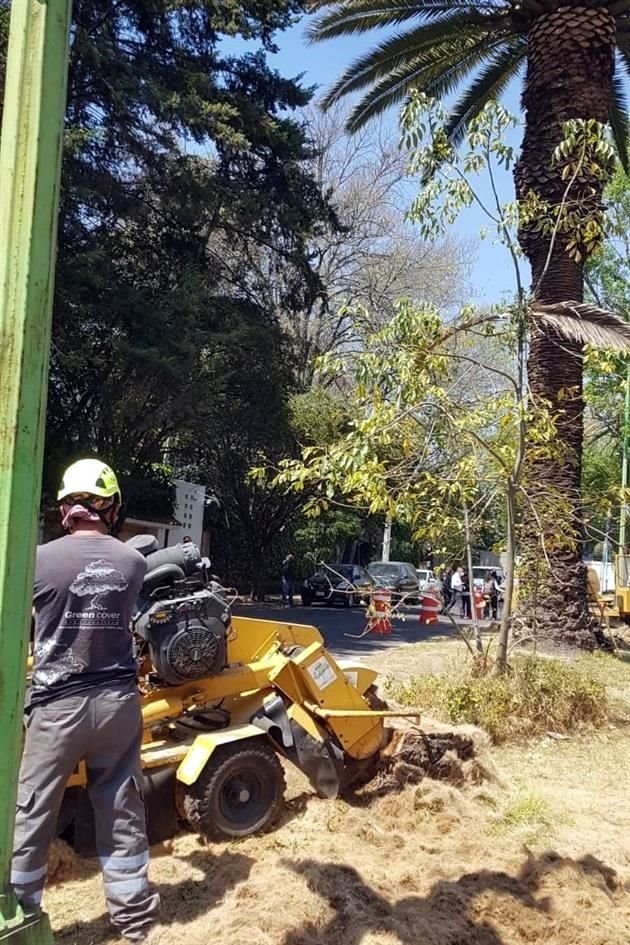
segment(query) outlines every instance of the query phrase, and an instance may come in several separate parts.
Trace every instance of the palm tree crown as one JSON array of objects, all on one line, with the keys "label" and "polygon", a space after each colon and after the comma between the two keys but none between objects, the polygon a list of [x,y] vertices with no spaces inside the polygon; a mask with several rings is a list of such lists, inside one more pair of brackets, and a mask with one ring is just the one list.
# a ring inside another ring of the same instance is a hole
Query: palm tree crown
[{"label": "palm tree crown", "polygon": [[[324,99],[325,107],[351,93],[364,92],[347,121],[349,130],[356,130],[372,117],[406,98],[413,89],[420,89],[438,99],[453,92],[469,79],[468,84],[453,108],[448,128],[452,142],[457,143],[464,134],[467,123],[479,113],[489,99],[499,97],[513,77],[517,75],[528,54],[528,34],[539,17],[560,9],[574,9],[576,17],[586,16],[585,27],[590,31],[598,28],[598,17],[602,19],[602,26],[614,21],[618,56],[623,72],[630,75],[630,0],[487,0],[473,4],[462,0],[345,0],[320,15],[309,29],[309,38],[314,41],[382,29],[400,28],[393,35],[353,62],[339,78]],[[623,161],[626,152],[627,124],[622,80],[616,77],[611,98],[609,119]],[[316,0],[316,6],[325,6],[321,0]]]}]

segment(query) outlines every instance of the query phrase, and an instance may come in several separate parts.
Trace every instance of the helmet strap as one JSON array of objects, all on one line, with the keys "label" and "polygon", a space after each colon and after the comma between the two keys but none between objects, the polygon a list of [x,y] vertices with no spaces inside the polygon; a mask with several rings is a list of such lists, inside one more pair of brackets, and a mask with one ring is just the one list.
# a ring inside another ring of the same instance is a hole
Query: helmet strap
[{"label": "helmet strap", "polygon": [[96,511],[101,521],[107,530],[108,534],[112,534],[117,521],[120,508],[120,503],[114,499],[113,504],[104,509]]}]

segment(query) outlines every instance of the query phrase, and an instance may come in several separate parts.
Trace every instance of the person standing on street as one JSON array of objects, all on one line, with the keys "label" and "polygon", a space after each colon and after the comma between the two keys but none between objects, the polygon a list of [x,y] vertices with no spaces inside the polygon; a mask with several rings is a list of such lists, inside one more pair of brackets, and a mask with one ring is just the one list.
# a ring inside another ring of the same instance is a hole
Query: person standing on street
[{"label": "person standing on street", "polygon": [[483,594],[485,602],[484,616],[489,617],[496,621],[498,612],[498,587],[496,571],[487,571],[483,586]]},{"label": "person standing on street", "polygon": [[442,589],[444,608],[447,609],[450,607],[452,594],[451,584],[453,573],[453,569],[449,567],[442,572],[441,576]]},{"label": "person standing on street", "polygon": [[292,554],[288,554],[282,563],[281,572],[282,596],[282,601],[285,606],[293,607],[294,579],[294,558]]},{"label": "person standing on street", "polygon": [[461,616],[467,619],[471,619],[471,590],[468,573],[461,568],[461,580],[462,584],[461,591],[462,599],[461,612]]},{"label": "person standing on street", "polygon": [[86,763],[89,795],[94,812],[97,850],[103,874],[105,897],[112,925],[130,942],[159,941],[150,931],[158,917],[159,898],[147,882],[149,857],[140,755],[143,728],[130,621],[146,570],[144,557],[109,534],[119,515],[121,496],[115,472],[99,459],[86,459],[67,468],[58,495],[62,524],[68,535],[37,548],[34,593],[35,622],[32,678],[25,714],[26,736],[19,778],[11,883],[26,912],[38,910],[46,879],[48,853],[55,831],[67,780],[82,759]]},{"label": "person standing on street", "polygon": [[463,577],[464,573],[463,568],[459,567],[453,573],[451,579],[451,600],[450,607],[453,608],[458,605],[460,616],[464,617],[463,591],[464,587],[463,582]]},{"label": "person standing on street", "polygon": [[282,564],[282,602],[285,607],[293,607],[293,586],[295,579],[295,573],[293,567],[293,555],[287,555]]}]

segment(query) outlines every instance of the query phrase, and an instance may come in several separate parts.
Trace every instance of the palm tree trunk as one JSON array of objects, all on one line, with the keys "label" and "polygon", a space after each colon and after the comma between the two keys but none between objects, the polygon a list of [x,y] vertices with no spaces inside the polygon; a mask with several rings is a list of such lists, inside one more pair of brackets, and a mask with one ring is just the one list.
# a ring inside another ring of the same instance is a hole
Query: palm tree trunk
[{"label": "palm tree trunk", "polygon": [[[582,522],[580,491],[583,427],[582,350],[578,344],[564,340],[548,330],[534,329],[528,361],[528,378],[532,399],[549,404],[556,423],[555,455],[546,455],[530,443],[525,465],[524,484],[527,496],[523,504],[519,590],[515,630],[587,644],[593,639],[586,598],[586,572],[581,562]],[[522,153],[515,171],[517,195],[521,203],[533,192],[551,208],[561,206],[568,187],[557,166],[552,166],[552,153],[564,138],[563,123],[570,119],[593,119],[606,123],[611,99],[616,35],[614,19],[605,8],[563,7],[537,17],[528,36],[528,66],[523,102],[526,124]],[[583,300],[583,261],[576,261],[565,251],[570,234],[558,232],[554,240],[526,221],[519,228],[519,240],[532,268],[534,298],[542,302]],[[594,183],[599,190],[588,198],[588,211],[601,203],[602,182],[597,183],[584,175],[576,181],[568,197],[573,201],[582,197]]]}]

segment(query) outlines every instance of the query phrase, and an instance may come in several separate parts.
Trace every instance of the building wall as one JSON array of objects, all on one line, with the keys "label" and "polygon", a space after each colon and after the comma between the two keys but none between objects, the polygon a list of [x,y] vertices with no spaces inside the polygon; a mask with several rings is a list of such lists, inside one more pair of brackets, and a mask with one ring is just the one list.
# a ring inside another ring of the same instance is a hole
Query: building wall
[{"label": "building wall", "polygon": [[182,480],[175,480],[176,494],[176,500],[174,512],[174,518],[182,525],[169,528],[166,545],[170,546],[180,543],[185,536],[190,536],[193,542],[202,548],[204,510],[205,506],[205,487],[200,485]]},{"label": "building wall", "polygon": [[124,542],[137,535],[142,534],[149,534],[154,536],[158,541],[159,548],[165,547],[168,527],[163,525],[146,520],[142,520],[131,518],[126,518],[118,537]]},{"label": "building wall", "polygon": [[488,568],[504,567],[503,556],[501,555],[486,551],[481,551],[479,554],[479,566],[490,567]]}]

